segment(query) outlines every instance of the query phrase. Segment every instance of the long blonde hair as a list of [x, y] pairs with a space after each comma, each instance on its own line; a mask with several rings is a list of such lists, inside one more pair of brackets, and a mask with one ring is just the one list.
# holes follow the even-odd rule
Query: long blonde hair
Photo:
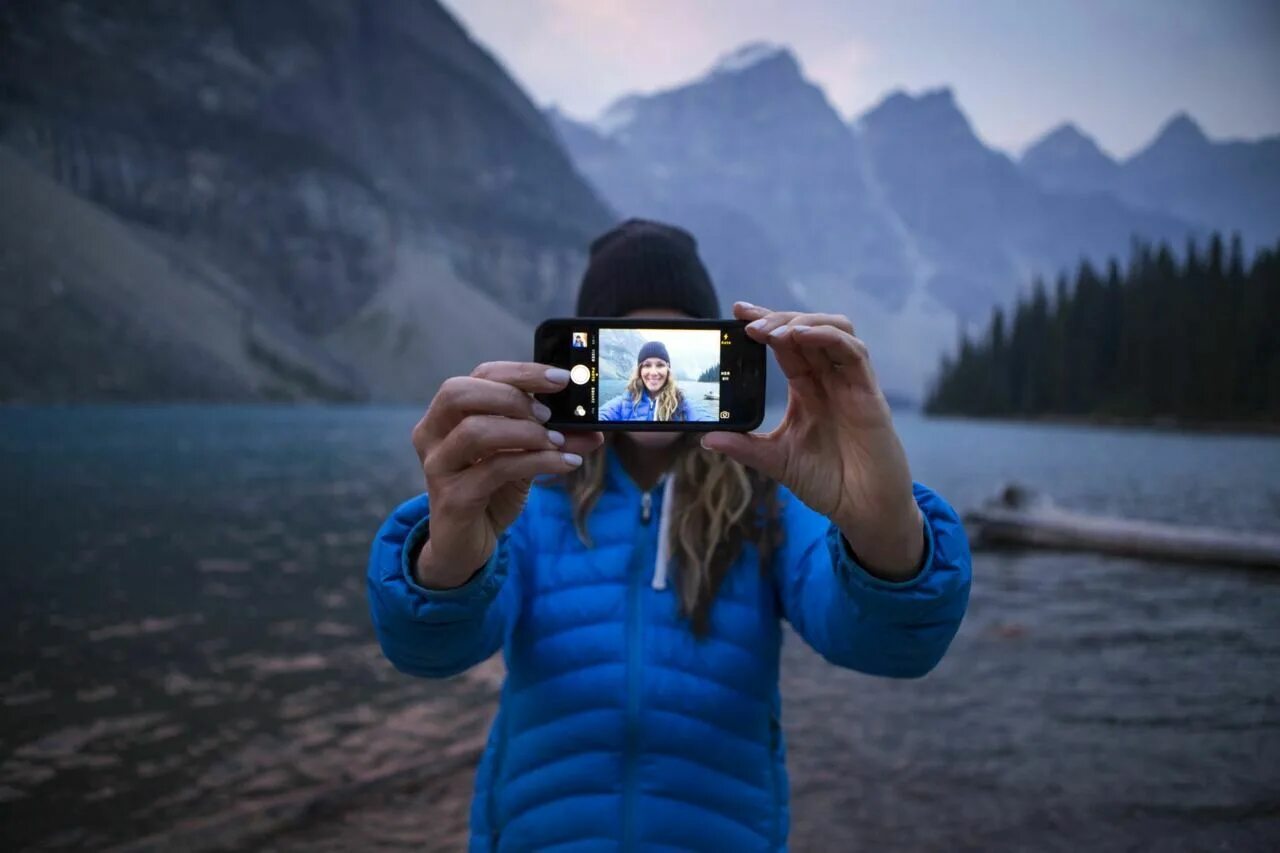
[[[776, 486], [761, 475], [722, 455], [702, 449], [691, 433], [680, 438], [676, 461], [670, 474], [675, 477], [669, 544], [672, 556], [675, 586], [680, 598], [682, 615], [689, 620], [693, 633], [701, 639], [710, 631], [710, 609], [721, 584], [746, 541], [757, 545], [761, 575], [767, 577], [774, 548], [781, 542], [782, 530], [777, 517]], [[574, 525], [580, 540], [588, 547], [593, 546], [587, 528], [587, 518], [605, 488], [605, 447], [585, 457], [582, 465], [563, 479], [572, 503]]]
[[[663, 421], [670, 421], [678, 410], [683, 399], [683, 393], [679, 390], [674, 371], [668, 362], [667, 379], [663, 387], [655, 396], [654, 407], [654, 420]], [[646, 389], [640, 374], [640, 365], [638, 362], [633, 369], [626, 388], [632, 399], [633, 403], [639, 402]]]

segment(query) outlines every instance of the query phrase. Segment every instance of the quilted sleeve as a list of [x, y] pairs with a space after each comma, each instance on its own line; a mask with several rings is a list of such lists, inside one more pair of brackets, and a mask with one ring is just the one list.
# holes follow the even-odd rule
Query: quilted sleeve
[[967, 607], [971, 583], [971, 557], [968, 541], [957, 514], [941, 497], [918, 483], [912, 489], [924, 517], [925, 556], [917, 575], [903, 582], [891, 582], [872, 575], [858, 563], [837, 527], [783, 489], [781, 496], [785, 541], [775, 558], [775, 579], [784, 616], [811, 647], [834, 664], [869, 674], [898, 678], [922, 678], [939, 663], [957, 632]]
[[629, 414], [625, 409], [626, 395], [618, 395], [608, 402], [600, 411], [598, 415], [598, 420], [609, 421], [614, 421], [627, 420]]
[[385, 657], [400, 671], [420, 677], [441, 678], [458, 674], [493, 655], [502, 645], [518, 615], [520, 601], [517, 568], [524, 516], [502, 535], [492, 557], [463, 586], [448, 590], [428, 590], [415, 582], [410, 563], [429, 534], [429, 502], [425, 493], [402, 504], [381, 527], [373, 542], [367, 572], [367, 590], [373, 625]]

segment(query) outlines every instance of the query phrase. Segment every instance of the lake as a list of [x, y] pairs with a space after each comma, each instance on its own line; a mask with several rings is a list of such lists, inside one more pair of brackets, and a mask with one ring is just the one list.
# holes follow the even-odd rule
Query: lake
[[[0, 847], [6, 850], [99, 849], [459, 849], [465, 837], [471, 778], [501, 674], [491, 662], [447, 683], [400, 676], [382, 659], [370, 629], [362, 578], [370, 537], [394, 504], [419, 491], [422, 479], [407, 437], [421, 410], [396, 407], [147, 407], [0, 409], [0, 527], [5, 595], [0, 596]], [[924, 680], [892, 681], [834, 669], [789, 635], [784, 651], [783, 692], [792, 781], [792, 850], [1268, 850], [1280, 840], [1280, 573], [1050, 553], [978, 553], [970, 612], [947, 658]], [[963, 509], [1011, 478], [1042, 489], [1071, 508], [1242, 530], [1280, 531], [1280, 442], [1273, 438], [925, 419], [906, 413], [897, 419], [916, 475]]]

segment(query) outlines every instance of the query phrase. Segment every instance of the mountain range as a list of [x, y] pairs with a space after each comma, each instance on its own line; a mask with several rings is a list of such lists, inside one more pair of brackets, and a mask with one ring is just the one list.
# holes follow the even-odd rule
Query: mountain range
[[845, 122], [786, 47], [755, 43], [722, 57], [699, 79], [660, 92], [622, 96], [592, 122], [578, 121], [553, 108], [547, 112], [580, 171], [617, 212], [661, 218], [687, 226], [698, 236], [720, 288], [730, 297], [801, 309], [848, 313], [871, 348], [884, 386], [916, 395], [964, 325], [986, 318], [995, 303], [1006, 303], [1037, 276], [1050, 278], [1088, 258], [1097, 263], [1127, 255], [1132, 239], [1181, 242], [1216, 229], [1237, 230], [1254, 246], [1280, 237], [1277, 139], [1248, 143], [1214, 143], [1185, 132], [1189, 119], [1175, 120], [1147, 149], [1118, 165], [1080, 135], [1055, 130], [1017, 161], [981, 142], [949, 89], [891, 94], [852, 122]]
[[853, 121], [844, 121], [787, 48], [753, 43], [722, 58], [697, 80], [658, 93], [625, 95], [590, 123], [537, 107], [505, 70], [434, 0], [266, 5], [246, 0], [139, 1], [127, 5], [53, 0], [0, 6], [0, 266], [5, 277], [0, 328], [0, 401], [313, 399], [426, 401], [440, 380], [490, 358], [527, 358], [536, 320], [569, 313], [589, 240], [623, 216], [651, 216], [680, 224], [696, 235], [723, 299], [848, 314], [869, 344], [885, 387], [915, 397], [958, 332], [1041, 275], [1127, 253], [1131, 238], [1180, 241], [1215, 229], [1239, 230], [1253, 246], [1280, 235], [1276, 185], [1278, 140], [1214, 143], [1185, 116], [1172, 121], [1143, 152], [1117, 163], [1072, 126], [1056, 129], [1016, 160], [981, 143], [950, 90], [893, 94]]
[[1251, 141], [1213, 142], [1190, 116], [1181, 112], [1166, 123], [1147, 146], [1122, 162], [1113, 159], [1100, 149], [1096, 142], [1071, 123], [1064, 123], [1027, 148], [1020, 161], [1022, 170], [1048, 190], [1073, 194], [1108, 193], [1135, 207], [1161, 211], [1226, 232], [1239, 233], [1246, 247], [1272, 246], [1280, 232], [1280, 136]]
[[[426, 401], [440, 380], [489, 358], [528, 358], [535, 320], [568, 312], [588, 241], [611, 223], [613, 214], [578, 176], [539, 109], [438, 3], [426, 0], [342, 4], [315, 0], [266, 5], [250, 0], [143, 1], [126, 4], [52, 0], [0, 5], [0, 162], [7, 190], [0, 199], [7, 334], [0, 346], [0, 399], [19, 401], [122, 399], [357, 399]], [[19, 178], [26, 194], [7, 191]]]

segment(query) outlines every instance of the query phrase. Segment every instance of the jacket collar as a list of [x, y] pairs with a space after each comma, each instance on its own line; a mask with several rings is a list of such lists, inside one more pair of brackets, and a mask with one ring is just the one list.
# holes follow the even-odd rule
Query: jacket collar
[[[638, 497], [644, 492], [626, 470], [612, 444], [607, 442], [603, 451], [606, 455], [606, 490], [618, 491], [629, 496]], [[653, 490], [658, 490], [662, 488], [666, 480], [670, 478], [670, 472], [662, 474]]]
[[641, 492], [640, 488], [626, 471], [611, 442], [606, 442], [604, 449], [606, 457], [606, 489], [634, 496], [638, 496]]

